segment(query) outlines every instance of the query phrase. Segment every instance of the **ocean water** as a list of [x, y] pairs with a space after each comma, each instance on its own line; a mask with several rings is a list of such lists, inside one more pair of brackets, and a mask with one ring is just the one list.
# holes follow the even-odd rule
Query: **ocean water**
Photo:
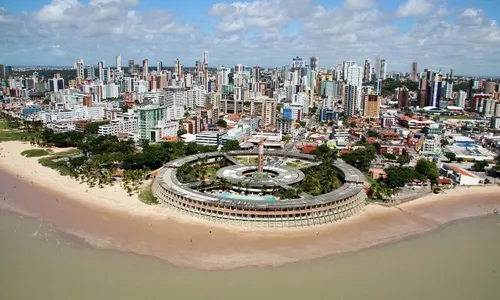
[[29, 219], [5, 212], [0, 212], [0, 300], [21, 299], [73, 299], [221, 299], [410, 299], [493, 299], [500, 299], [500, 216], [495, 215], [457, 223], [438, 231], [405, 241], [352, 253], [337, 255], [322, 259], [288, 265], [276, 268], [249, 268], [226, 271], [201, 271], [178, 268], [153, 258], [117, 252], [93, 249], [70, 237], [59, 235], [52, 226], [39, 219]]

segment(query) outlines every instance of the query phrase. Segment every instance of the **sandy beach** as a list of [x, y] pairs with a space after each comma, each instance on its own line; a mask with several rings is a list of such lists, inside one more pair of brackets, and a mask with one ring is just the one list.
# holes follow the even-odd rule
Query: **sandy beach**
[[315, 227], [292, 229], [253, 229], [234, 227], [226, 227], [175, 214], [167, 208], [143, 204], [134, 196], [130, 196], [118, 185], [102, 188], [91, 188], [68, 177], [60, 176], [57, 171], [44, 167], [38, 163], [38, 158], [27, 158], [20, 155], [22, 151], [34, 148], [27, 143], [15, 142], [0, 143], [0, 208], [39, 218], [43, 222], [51, 223], [61, 231], [80, 238], [95, 247], [118, 250], [154, 256], [177, 266], [208, 270], [225, 269], [253, 266], [275, 266], [323, 257], [334, 254], [358, 250], [401, 240], [430, 231], [457, 220], [491, 214], [495, 208], [500, 208], [500, 186], [476, 187], [463, 187], [450, 190], [438, 195], [433, 194], [395, 207], [386, 207], [369, 203], [362, 214], [337, 223]]

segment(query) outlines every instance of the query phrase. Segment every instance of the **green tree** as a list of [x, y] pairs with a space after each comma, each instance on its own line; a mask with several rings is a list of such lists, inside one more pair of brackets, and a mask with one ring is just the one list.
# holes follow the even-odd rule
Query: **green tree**
[[476, 160], [471, 168], [473, 170], [479, 172], [484, 172], [486, 167], [488, 166], [488, 162], [483, 160], [479, 161], [480, 160]]
[[449, 143], [447, 139], [441, 139], [440, 144], [441, 144], [441, 148], [442, 147], [449, 145]]
[[366, 136], [376, 138], [380, 138], [380, 133], [376, 131], [370, 129], [370, 131], [369, 129], [366, 133]]
[[180, 137], [183, 135], [188, 133], [186, 129], [179, 129], [177, 132], [177, 136]]
[[225, 128], [227, 127], [227, 122], [223, 119], [219, 119], [216, 124], [217, 126]]
[[356, 122], [353, 121], [349, 123], [349, 127], [353, 128], [356, 127]]
[[454, 161], [458, 160], [456, 158], [456, 154], [452, 152], [445, 152], [444, 155], [449, 161]]
[[233, 151], [242, 149], [240, 147], [240, 143], [236, 140], [227, 140], [225, 145], [222, 147], [222, 151], [225, 152]]
[[391, 153], [386, 153], [382, 156], [385, 156], [383, 157], [389, 160], [396, 160], [397, 157], [393, 154]]
[[87, 134], [97, 134], [98, 132], [99, 126], [109, 124], [109, 120], [105, 121], [97, 122], [92, 122], [86, 125], [84, 129], [84, 133]]
[[384, 170], [386, 174], [386, 178], [382, 180], [391, 188], [403, 187], [406, 183], [411, 182], [416, 179], [425, 180], [425, 177], [417, 172], [414, 168], [408, 167], [389, 167]]
[[419, 160], [418, 160], [416, 165], [415, 168], [418, 173], [422, 175], [426, 178], [430, 180], [431, 184], [431, 187], [434, 186], [439, 176], [438, 170], [436, 164], [424, 158], [423, 158]]
[[346, 163], [355, 167], [364, 172], [368, 172], [371, 163], [376, 157], [376, 152], [375, 147], [371, 146], [372, 145], [368, 145], [363, 148], [358, 148], [354, 150], [349, 153], [342, 154], [341, 157]]
[[396, 159], [398, 160], [396, 160], [399, 165], [402, 166], [406, 164], [410, 163], [411, 159], [411, 157], [407, 154], [403, 154], [405, 155], [401, 155]]

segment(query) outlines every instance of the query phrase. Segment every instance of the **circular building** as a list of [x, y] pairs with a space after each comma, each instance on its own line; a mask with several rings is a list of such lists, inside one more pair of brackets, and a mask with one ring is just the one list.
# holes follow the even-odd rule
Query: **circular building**
[[[153, 184], [153, 193], [160, 202], [179, 212], [211, 221], [250, 227], [296, 227], [318, 225], [337, 221], [359, 213], [364, 208], [366, 196], [363, 189], [364, 175], [357, 169], [339, 160], [335, 161], [331, 167], [341, 183], [340, 187], [329, 192], [314, 196], [303, 192], [291, 199], [276, 196], [276, 191], [294, 190], [304, 179], [307, 168], [321, 165], [311, 155], [281, 151], [271, 151], [264, 153], [254, 150], [252, 151], [235, 151], [228, 153], [211, 152], [181, 158], [167, 163], [160, 171]], [[194, 165], [205, 169], [202, 174], [214, 171], [210, 180], [183, 182], [188, 170], [193, 171]]]

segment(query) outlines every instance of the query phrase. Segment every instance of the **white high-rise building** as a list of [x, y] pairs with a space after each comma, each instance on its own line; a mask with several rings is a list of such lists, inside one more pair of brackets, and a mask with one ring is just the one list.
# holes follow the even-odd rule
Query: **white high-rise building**
[[148, 75], [149, 69], [148, 59], [144, 59], [143, 62], [142, 72], [144, 77]]
[[116, 57], [116, 69], [117, 71], [121, 71], [121, 54], [118, 54]]
[[361, 86], [362, 84], [363, 71], [361, 67], [356, 65], [353, 65], [349, 67], [346, 80], [346, 83], [352, 85]]
[[187, 104], [186, 106], [192, 109], [194, 109], [197, 107], [201, 107], [205, 108], [206, 104], [206, 91], [200, 88], [194, 88], [192, 89], [187, 91]]
[[95, 66], [93, 65], [88, 65], [87, 68], [87, 79], [94, 80], [95, 78]]
[[357, 65], [349, 66], [348, 73], [348, 78], [347, 76], [345, 91], [343, 96], [344, 103], [344, 107], [345, 111], [348, 116], [352, 116], [361, 109], [361, 95], [363, 72], [363, 68]]
[[343, 78], [342, 78], [344, 81], [347, 80], [348, 76], [349, 70], [350, 67], [355, 65], [356, 63], [353, 61], [344, 61], [343, 64]]
[[218, 85], [228, 85], [229, 83], [229, 75], [231, 71], [231, 69], [226, 67], [220, 67], [217, 69], [217, 73]]
[[104, 75], [105, 70], [104, 72], [105, 65], [105, 61], [99, 61], [98, 64], [98, 79], [103, 82], [104, 82], [105, 74]]
[[457, 94], [456, 102], [456, 106], [464, 108], [465, 106], [465, 101], [467, 97], [467, 92], [460, 90]]
[[84, 78], [84, 64], [83, 59], [75, 63], [76, 74], [76, 78], [80, 78], [82, 81]]

